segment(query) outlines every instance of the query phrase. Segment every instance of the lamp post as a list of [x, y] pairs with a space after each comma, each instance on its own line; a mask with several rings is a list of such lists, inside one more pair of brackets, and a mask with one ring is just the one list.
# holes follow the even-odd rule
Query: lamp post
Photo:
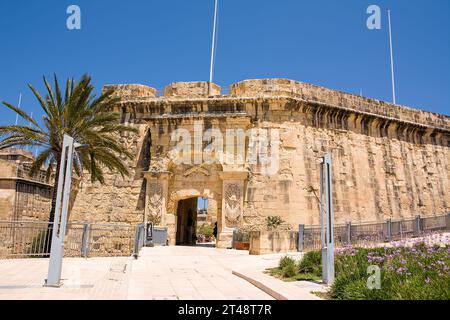
[[330, 286], [333, 282], [335, 273], [334, 266], [334, 238], [333, 234], [334, 226], [333, 201], [332, 188], [332, 159], [331, 154], [327, 154], [321, 158], [320, 177], [320, 203], [321, 225], [322, 255], [322, 281]]
[[48, 272], [48, 276], [45, 282], [44, 286], [53, 287], [61, 287], [61, 281], [62, 261], [64, 253], [64, 241], [66, 229], [69, 203], [72, 179], [73, 156], [75, 149], [81, 145], [75, 142], [73, 138], [67, 135], [64, 135], [62, 153], [60, 163], [59, 178], [58, 182], [56, 203], [54, 220], [53, 225], [52, 239], [50, 257]]

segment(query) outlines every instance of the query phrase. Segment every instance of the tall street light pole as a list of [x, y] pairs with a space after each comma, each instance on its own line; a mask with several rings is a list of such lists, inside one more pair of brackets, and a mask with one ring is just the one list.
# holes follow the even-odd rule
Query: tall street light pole
[[75, 149], [81, 145], [76, 143], [73, 138], [67, 135], [64, 135], [62, 153], [60, 164], [59, 177], [57, 191], [57, 195], [54, 220], [53, 225], [52, 239], [50, 257], [48, 272], [48, 276], [46, 280], [44, 286], [53, 287], [59, 287], [62, 285], [61, 281], [62, 261], [64, 254], [64, 241], [66, 230], [70, 195], [72, 179], [73, 157]]

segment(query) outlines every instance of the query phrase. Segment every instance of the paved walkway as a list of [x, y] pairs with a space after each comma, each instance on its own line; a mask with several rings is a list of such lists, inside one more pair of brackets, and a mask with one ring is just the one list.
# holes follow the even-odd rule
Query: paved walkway
[[187, 247], [173, 246], [167, 247], [144, 248], [139, 259], [133, 262], [128, 291], [128, 299], [212, 299], [216, 300], [253, 299], [271, 299], [273, 298], [246, 281], [232, 274], [232, 267], [258, 260], [258, 257], [249, 257], [248, 252], [240, 251], [198, 247]]
[[42, 287], [47, 276], [49, 259], [26, 259], [0, 260], [0, 299], [12, 299], [16, 300], [25, 299], [40, 299], [45, 300], [49, 299], [53, 300], [62, 299], [122, 299], [126, 298], [126, 279], [127, 273], [123, 272], [131, 258], [93, 258], [89, 259], [75, 258], [65, 258], [63, 263], [62, 278], [63, 286], [59, 288]]
[[[258, 273], [267, 268], [276, 266], [282, 254], [259, 256], [250, 256], [247, 251], [228, 250], [202, 247], [188, 247], [173, 246], [165, 247], [143, 248], [138, 261], [130, 257], [118, 258], [64, 258], [62, 275], [63, 283], [62, 288], [46, 288], [42, 286], [47, 275], [48, 259], [30, 259], [0, 260], [0, 299], [143, 299], [147, 300], [158, 299], [204, 299], [223, 300], [256, 299], [260, 300], [273, 299], [273, 297], [240, 276], [236, 275], [236, 271], [245, 270], [246, 274], [252, 274], [258, 277]], [[284, 286], [280, 280], [270, 279], [280, 284], [279, 289]]]

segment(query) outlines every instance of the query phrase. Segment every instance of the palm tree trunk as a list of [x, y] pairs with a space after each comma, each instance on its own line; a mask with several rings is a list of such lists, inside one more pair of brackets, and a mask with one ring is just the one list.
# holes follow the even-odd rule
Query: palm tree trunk
[[56, 165], [56, 170], [54, 178], [54, 185], [52, 191], [52, 197], [51, 208], [48, 221], [49, 223], [47, 229], [47, 234], [45, 246], [46, 253], [50, 253], [52, 241], [53, 227], [53, 226], [55, 215], [56, 208], [57, 194], [59, 178], [60, 168], [60, 160], [58, 157]]

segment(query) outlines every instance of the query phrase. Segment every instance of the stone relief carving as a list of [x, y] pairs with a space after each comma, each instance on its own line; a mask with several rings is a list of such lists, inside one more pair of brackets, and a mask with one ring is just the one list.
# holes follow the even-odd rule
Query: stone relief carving
[[178, 199], [178, 194], [176, 191], [172, 191], [169, 197], [168, 203], [167, 206], [167, 213], [170, 214], [176, 214], [176, 207]]
[[208, 170], [200, 166], [196, 166], [188, 169], [183, 173], [184, 178], [185, 177], [197, 175], [201, 176], [202, 175], [206, 176], [210, 176], [211, 174]]
[[242, 217], [242, 208], [241, 204], [242, 192], [241, 187], [237, 184], [231, 183], [226, 185], [224, 198], [225, 202], [224, 204], [225, 218], [227, 227], [234, 227], [238, 226], [241, 221]]
[[153, 223], [157, 225], [157, 224], [161, 223], [163, 211], [163, 186], [159, 183], [149, 183], [149, 195], [147, 209], [148, 207], [148, 221]]

